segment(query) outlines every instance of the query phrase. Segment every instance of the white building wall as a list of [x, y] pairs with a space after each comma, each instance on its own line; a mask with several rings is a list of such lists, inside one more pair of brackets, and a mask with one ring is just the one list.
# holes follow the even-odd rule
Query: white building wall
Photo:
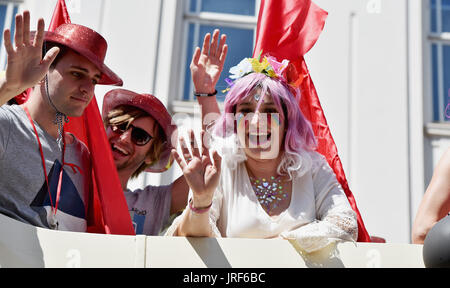
[[382, 237], [391, 242], [408, 242], [410, 237], [408, 157], [408, 114], [407, 33], [407, 8], [406, 1], [342, 1], [320, 0], [315, 2], [329, 13], [325, 28], [317, 43], [306, 58], [326, 116], [337, 145], [349, 183], [369, 234]]
[[[411, 27], [422, 27], [414, 21], [420, 21], [422, 13], [422, 0], [347, 0], [343, 1], [327, 0], [314, 0], [329, 13], [325, 28], [317, 43], [306, 56], [307, 62], [342, 161], [349, 183], [366, 226], [370, 234], [385, 238], [389, 242], [409, 242], [411, 225], [415, 211], [424, 189], [423, 173], [431, 174], [430, 168], [424, 172], [423, 146], [423, 120], [409, 121], [416, 118], [411, 113], [420, 113], [424, 110], [421, 100], [426, 87], [421, 92], [422, 64], [414, 55], [422, 55], [422, 32]], [[96, 29], [106, 38], [109, 44], [106, 63], [123, 78], [126, 89], [154, 93], [173, 111], [177, 109], [173, 101], [178, 93], [177, 78], [182, 51], [180, 50], [183, 33], [181, 0], [66, 0], [72, 21]], [[33, 26], [38, 16], [43, 18], [49, 23], [56, 0], [25, 0], [23, 7], [31, 11]], [[150, 173], [129, 184], [133, 188], [149, 183], [158, 185], [167, 183], [180, 175], [180, 168], [176, 167], [162, 175]], [[104, 93], [114, 87], [97, 86], [96, 91], [97, 102], [101, 105]], [[410, 175], [420, 175], [413, 180]]]

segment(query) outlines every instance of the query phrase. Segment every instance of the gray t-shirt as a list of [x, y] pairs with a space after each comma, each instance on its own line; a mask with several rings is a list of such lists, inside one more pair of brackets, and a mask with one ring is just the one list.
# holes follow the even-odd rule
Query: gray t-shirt
[[128, 189], [124, 192], [130, 214], [136, 234], [154, 235], [153, 236], [159, 235], [164, 226], [168, 224], [170, 213], [172, 184], [165, 186], [147, 186], [143, 189], [137, 189], [133, 191]]
[[[65, 161], [61, 183], [62, 187], [56, 216], [52, 217], [50, 199], [36, 135], [25, 111], [19, 105], [2, 105], [0, 109], [0, 213], [20, 221], [36, 226], [62, 230], [82, 232], [86, 231], [87, 200], [90, 187], [90, 162], [89, 151], [85, 145], [74, 137], [73, 143], [66, 144]], [[55, 206], [58, 182], [62, 161], [62, 152], [55, 139], [34, 122], [43, 150], [53, 206]], [[57, 227], [51, 224], [57, 220]]]

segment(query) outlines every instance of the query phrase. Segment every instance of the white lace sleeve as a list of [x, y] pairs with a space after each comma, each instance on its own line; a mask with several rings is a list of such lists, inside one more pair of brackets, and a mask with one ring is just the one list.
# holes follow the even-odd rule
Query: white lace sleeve
[[336, 241], [356, 241], [358, 232], [356, 214], [352, 209], [344, 192], [337, 180], [334, 173], [324, 159], [313, 174], [315, 192], [316, 216], [317, 220], [294, 230], [283, 232], [282, 237], [296, 240], [302, 249], [308, 253], [319, 250]]
[[222, 205], [223, 194], [221, 188], [220, 190], [221, 185], [219, 185], [219, 188], [215, 191], [213, 199], [213, 203], [209, 212], [209, 223], [212, 233], [213, 237], [217, 237], [218, 238], [222, 237], [222, 236], [217, 226], [217, 223], [219, 219]]
[[[217, 226], [217, 220], [219, 219], [222, 202], [222, 191], [218, 188], [215, 192], [213, 198], [212, 205], [209, 211], [209, 223], [213, 238], [214, 237], [220, 238], [221, 234]], [[189, 208], [188, 204], [182, 214], [175, 218], [171, 225], [167, 230], [164, 236], [175, 236], [177, 229]], [[192, 192], [190, 189], [188, 199], [191, 199]]]

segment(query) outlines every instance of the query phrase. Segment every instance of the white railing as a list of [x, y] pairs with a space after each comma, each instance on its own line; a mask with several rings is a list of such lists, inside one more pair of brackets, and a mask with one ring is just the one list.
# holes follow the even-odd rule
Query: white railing
[[257, 268], [304, 267], [424, 267], [422, 255], [422, 245], [402, 244], [358, 243], [347, 242], [328, 247], [316, 253], [306, 254], [291, 241], [279, 239], [198, 238], [147, 236], [123, 236], [55, 231], [31, 226], [0, 215], [0, 267], [139, 267], [192, 268], [197, 267], [220, 268]]

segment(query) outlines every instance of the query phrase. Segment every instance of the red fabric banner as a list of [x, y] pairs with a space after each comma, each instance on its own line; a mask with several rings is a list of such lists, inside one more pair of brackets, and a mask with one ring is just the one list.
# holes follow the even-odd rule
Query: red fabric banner
[[71, 23], [71, 22], [67, 9], [66, 5], [64, 0], [58, 0], [58, 1], [54, 10], [51, 21], [49, 25], [48, 31], [53, 31], [59, 26], [62, 24], [67, 23]]
[[275, 57], [280, 61], [287, 59], [293, 64], [298, 75], [298, 83], [300, 83], [301, 98], [299, 102], [300, 107], [305, 116], [311, 123], [318, 142], [317, 151], [326, 157], [327, 161], [334, 171], [339, 182], [342, 186], [352, 208], [357, 213], [358, 229], [358, 242], [370, 242], [370, 237], [365, 227], [353, 195], [349, 188], [347, 180], [332, 136], [320, 103], [316, 90], [309, 74], [307, 66], [303, 57], [313, 46], [316, 42], [325, 25], [325, 20], [328, 14], [310, 0], [261, 0], [261, 4], [258, 19], [256, 41], [253, 57], [268, 54]]
[[[95, 96], [94, 96], [81, 117], [69, 117], [69, 122], [64, 126], [65, 131], [73, 133], [79, 139], [87, 145], [91, 154], [92, 168], [91, 172], [93, 181], [92, 186], [92, 192], [89, 198], [88, 225], [88, 232], [127, 235], [135, 235], [128, 208], [121, 186], [112, 156], [104, 127]], [[49, 31], [52, 31], [60, 25], [64, 23], [71, 23], [67, 8], [64, 0], [58, 0], [49, 27]]]

